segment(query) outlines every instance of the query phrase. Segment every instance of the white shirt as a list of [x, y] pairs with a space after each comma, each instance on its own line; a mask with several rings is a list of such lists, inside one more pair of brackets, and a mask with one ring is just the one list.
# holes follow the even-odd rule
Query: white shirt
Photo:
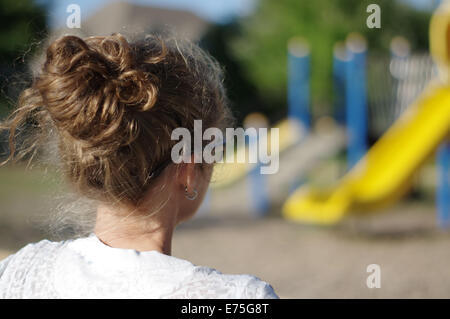
[[129, 249], [112, 248], [101, 242], [94, 234], [86, 238], [57, 242], [45, 240], [27, 246], [0, 262], [0, 298], [225, 298], [279, 298], [270, 285], [253, 276], [247, 275], [225, 275], [211, 268], [196, 266], [187, 261], [153, 251], [140, 252]]

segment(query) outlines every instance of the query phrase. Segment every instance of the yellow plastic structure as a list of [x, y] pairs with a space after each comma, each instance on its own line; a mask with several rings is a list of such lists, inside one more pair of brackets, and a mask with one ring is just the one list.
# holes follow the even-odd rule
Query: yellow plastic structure
[[288, 219], [305, 223], [320, 224], [332, 224], [337, 222], [350, 212], [361, 212], [377, 208], [392, 203], [405, 193], [416, 170], [448, 135], [450, 131], [450, 86], [446, 76], [450, 59], [450, 8], [446, 2], [436, 13], [432, 20], [430, 28], [430, 37], [432, 53], [439, 66], [442, 73], [441, 82], [431, 84], [369, 151], [366, 155], [336, 186], [328, 190], [319, 190], [306, 187], [301, 187], [287, 200], [282, 209], [283, 216]]

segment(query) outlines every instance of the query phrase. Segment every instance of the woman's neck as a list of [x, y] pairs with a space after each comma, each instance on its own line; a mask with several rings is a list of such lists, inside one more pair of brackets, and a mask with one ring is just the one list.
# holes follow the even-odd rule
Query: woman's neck
[[97, 208], [97, 218], [94, 232], [99, 239], [105, 244], [114, 248], [118, 248], [133, 249], [139, 251], [149, 251], [153, 250], [167, 255], [171, 255], [171, 245], [173, 233], [176, 223], [172, 211], [172, 214], [161, 211], [155, 215], [150, 217], [146, 217], [133, 211], [118, 211], [102, 205]]

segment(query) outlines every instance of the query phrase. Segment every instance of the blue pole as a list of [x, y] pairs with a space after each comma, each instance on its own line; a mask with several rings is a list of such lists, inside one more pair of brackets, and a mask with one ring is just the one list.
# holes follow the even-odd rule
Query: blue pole
[[360, 35], [352, 39], [347, 40], [347, 47], [350, 60], [347, 64], [346, 71], [347, 86], [346, 89], [346, 117], [348, 136], [348, 153], [347, 158], [348, 168], [351, 168], [363, 157], [367, 150], [367, 103], [366, 80], [366, 57], [367, 51], [365, 41]]
[[310, 89], [309, 83], [310, 73], [310, 56], [308, 46], [305, 41], [298, 39], [293, 39], [289, 42], [288, 49], [288, 117], [298, 120], [304, 127], [305, 131], [309, 131], [310, 125], [310, 111], [309, 107]]
[[346, 70], [348, 61], [346, 49], [344, 43], [337, 43], [334, 48], [333, 57], [333, 80], [334, 102], [334, 115], [336, 122], [342, 124], [340, 125], [345, 125], [346, 119], [346, 110], [345, 106], [346, 100]]
[[437, 196], [438, 223], [440, 227], [445, 228], [450, 227], [450, 141], [442, 144], [438, 151], [437, 160], [439, 167], [438, 181]]
[[[269, 212], [270, 208], [270, 204], [269, 193], [266, 176], [260, 173], [261, 164], [258, 162], [252, 170], [250, 171], [248, 180], [249, 184], [250, 198], [252, 210], [254, 217], [263, 217]], [[258, 143], [259, 136], [255, 136], [249, 135], [249, 149], [251, 149], [251, 143]]]
[[250, 183], [252, 212], [255, 217], [263, 217], [269, 212], [270, 208], [270, 202], [268, 197], [267, 180], [264, 175], [260, 174], [260, 169], [261, 165], [259, 163], [255, 168], [251, 170], [249, 179]]

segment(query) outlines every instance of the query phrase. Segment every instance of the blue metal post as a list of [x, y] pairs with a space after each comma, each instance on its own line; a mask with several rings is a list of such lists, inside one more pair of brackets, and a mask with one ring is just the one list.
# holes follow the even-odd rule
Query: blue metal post
[[366, 80], [366, 55], [367, 51], [364, 43], [364, 49], [355, 50], [349, 49], [348, 55], [350, 59], [347, 64], [346, 73], [347, 82], [346, 93], [347, 100], [346, 101], [346, 117], [348, 136], [348, 156], [347, 160], [349, 169], [351, 168], [363, 157], [367, 150], [367, 103]]
[[265, 176], [260, 173], [260, 169], [261, 165], [259, 163], [255, 168], [251, 170], [249, 180], [250, 184], [252, 207], [252, 212], [255, 217], [263, 217], [269, 212], [270, 208], [270, 201], [268, 197], [267, 180]]
[[438, 223], [440, 227], [445, 228], [450, 227], [450, 142], [443, 143], [438, 151], [437, 158], [438, 166], [438, 178], [437, 197]]
[[346, 79], [346, 70], [348, 61], [347, 56], [345, 45], [341, 43], [336, 43], [333, 54], [333, 81], [334, 103], [334, 116], [336, 121], [342, 125], [345, 125], [346, 119]]
[[[252, 212], [255, 217], [263, 217], [269, 212], [270, 206], [269, 192], [267, 183], [267, 179], [265, 175], [261, 174], [260, 170], [261, 164], [257, 163], [253, 169], [250, 172], [248, 177], [250, 197]], [[251, 143], [258, 143], [259, 136], [255, 137], [249, 134], [249, 149], [251, 149]]]
[[[302, 127], [302, 139], [309, 133], [311, 124], [310, 107], [310, 52], [308, 43], [304, 39], [298, 38], [292, 38], [288, 44], [288, 97], [288, 117], [292, 120], [298, 121]], [[294, 181], [291, 186], [292, 189], [301, 181]]]
[[295, 39], [290, 41], [288, 49], [288, 117], [296, 119], [304, 126], [305, 131], [308, 131], [310, 127], [310, 111], [309, 107], [310, 91], [309, 83], [310, 73], [310, 56], [307, 44], [301, 40]]

